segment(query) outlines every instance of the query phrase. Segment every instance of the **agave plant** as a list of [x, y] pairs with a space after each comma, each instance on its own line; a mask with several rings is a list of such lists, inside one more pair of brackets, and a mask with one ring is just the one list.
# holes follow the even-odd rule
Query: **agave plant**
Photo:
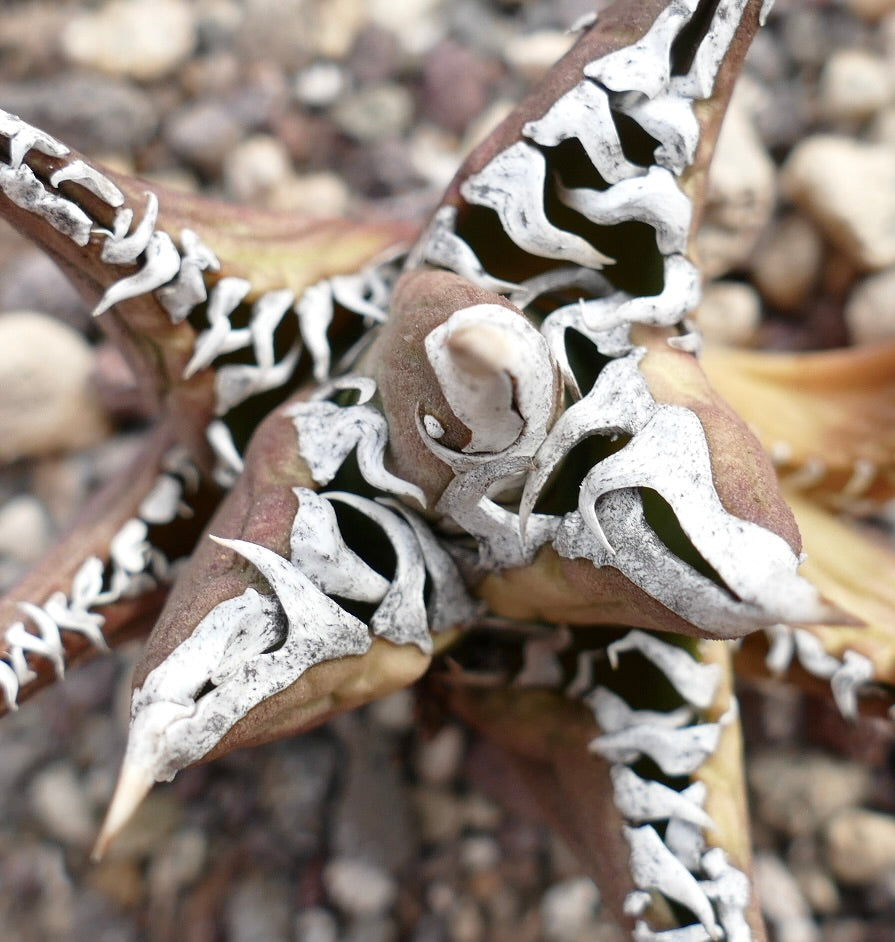
[[[129, 739], [117, 790], [96, 846], [101, 855], [154, 783], [235, 749], [300, 732], [430, 674], [430, 686], [456, 714], [501, 747], [601, 888], [606, 904], [637, 941], [764, 940], [752, 874], [734, 670], [783, 674], [797, 661], [796, 679], [828, 685], [846, 717], [883, 703], [893, 677], [891, 551], [835, 519], [823, 503], [891, 497], [887, 461], [866, 380], [889, 384], [893, 352], [819, 354], [808, 360], [716, 351], [700, 356], [700, 335], [688, 316], [700, 302], [700, 274], [692, 252], [713, 146], [743, 57], [770, 4], [757, 0], [621, 0], [598, 17], [525, 101], [468, 158], [422, 230], [391, 222], [293, 219], [171, 193], [101, 168], [12, 114], [0, 117], [0, 212], [61, 264], [133, 367], [159, 415], [134, 466], [99, 493], [76, 527], [3, 600], [0, 688], [9, 711], [72, 663], [152, 624], [134, 682]], [[855, 397], [867, 408], [865, 426], [853, 423]]]

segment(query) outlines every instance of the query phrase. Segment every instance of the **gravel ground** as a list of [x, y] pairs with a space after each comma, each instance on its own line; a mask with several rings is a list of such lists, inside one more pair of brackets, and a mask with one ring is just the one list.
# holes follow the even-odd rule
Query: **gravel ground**
[[[138, 819], [100, 866], [86, 860], [123, 752], [133, 647], [81, 668], [0, 726], [0, 925], [5, 940], [301, 942], [481, 942], [614, 942], [622, 936], [601, 917], [598, 893], [563, 846], [537, 823], [496, 757], [448, 719], [423, 714], [410, 693], [402, 693], [306, 736], [189, 770], [151, 795]], [[141, 3], [6, 2], [0, 22], [0, 103], [96, 158], [159, 181], [248, 203], [337, 214], [376, 211], [423, 218], [465, 152], [570, 44], [565, 28], [593, 6], [590, 0], [375, 0], [169, 0]], [[699, 249], [711, 281], [699, 317], [712, 342], [800, 349], [895, 339], [895, 3], [885, 0], [778, 2], [768, 30], [756, 42], [721, 143]], [[744, 691], [760, 885], [777, 942], [890, 942], [895, 936], [895, 796], [888, 730], [867, 721], [849, 729], [824, 706], [778, 688]], [[40, 254], [5, 228], [0, 233], [0, 387], [28, 368], [32, 395], [0, 407], [0, 582], [9, 583], [46, 547], [96, 483], [122, 466], [134, 448], [134, 414], [124, 366], [96, 334], [78, 297]], [[26, 407], [49, 397], [78, 405], [73, 414]], [[96, 375], [117, 399], [96, 395]]]

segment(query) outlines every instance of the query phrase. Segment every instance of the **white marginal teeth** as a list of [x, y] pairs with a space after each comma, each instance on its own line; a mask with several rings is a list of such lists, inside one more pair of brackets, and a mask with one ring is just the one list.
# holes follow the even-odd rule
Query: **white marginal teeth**
[[393, 579], [369, 623], [374, 633], [396, 644], [416, 644], [426, 655], [432, 652], [432, 646], [424, 597], [426, 571], [424, 561], [412, 529], [398, 514], [381, 504], [353, 494], [342, 492], [329, 492], [328, 498], [351, 506], [365, 515], [383, 530], [388, 538], [396, 557], [396, 566]]
[[718, 724], [702, 724], [679, 729], [666, 729], [653, 726], [634, 726], [614, 733], [601, 736], [592, 741], [589, 748], [610, 761], [626, 764], [634, 763], [641, 756], [648, 756], [668, 775], [675, 776], [693, 774], [716, 751], [722, 727]]
[[699, 663], [684, 648], [668, 644], [645, 632], [634, 630], [608, 646], [607, 652], [611, 662], [616, 665], [619, 653], [637, 651], [654, 663], [671, 682], [675, 688], [688, 702], [701, 709], [707, 708], [713, 700], [720, 676], [719, 665]]
[[[425, 494], [419, 487], [395, 476], [385, 468], [384, 459], [388, 438], [388, 425], [384, 415], [366, 402], [375, 392], [375, 382], [369, 378], [346, 376], [321, 388], [311, 401], [294, 404], [285, 413], [292, 417], [299, 437], [299, 449], [316, 483], [325, 485], [330, 482], [355, 447], [361, 474], [369, 484], [386, 492], [415, 500], [421, 508], [426, 506]], [[325, 401], [325, 397], [339, 390], [357, 388], [362, 394], [357, 405], [344, 407]]]
[[631, 162], [625, 157], [610, 107], [607, 93], [594, 82], [585, 80], [559, 98], [540, 119], [529, 122], [523, 127], [523, 134], [541, 146], [555, 146], [564, 140], [574, 137], [579, 140], [588, 156], [602, 177], [611, 184], [624, 179], [642, 175], [646, 169]]
[[671, 729], [680, 729], [693, 719], [693, 711], [685, 705], [675, 710], [667, 712], [640, 710], [633, 709], [619, 696], [607, 688], [600, 686], [583, 699], [594, 712], [599, 727], [605, 733], [615, 733], [632, 726], [653, 726]]
[[28, 151], [32, 149], [49, 156], [56, 157], [64, 157], [70, 152], [69, 148], [45, 132], [28, 124], [17, 116], [0, 109], [0, 134], [9, 139], [10, 160], [9, 165], [14, 169], [18, 168]]
[[321, 384], [329, 378], [331, 355], [327, 335], [334, 313], [332, 290], [328, 281], [324, 280], [306, 288], [296, 303], [295, 308], [302, 340], [312, 356], [314, 379]]
[[626, 766], [616, 765], [610, 770], [616, 807], [626, 819], [638, 824], [672, 818], [684, 821], [703, 829], [710, 829], [714, 826], [712, 820], [704, 810], [685, 795], [659, 782], [643, 779]]
[[691, 202], [679, 187], [670, 171], [659, 167], [651, 167], [646, 175], [624, 180], [605, 191], [598, 191], [588, 188], [567, 188], [558, 183], [557, 192], [561, 201], [593, 222], [602, 225], [612, 225], [629, 220], [639, 220], [655, 228], [658, 249], [664, 255], [683, 252], [686, 248], [691, 218]]
[[873, 679], [875, 671], [872, 661], [862, 654], [848, 649], [843, 656], [843, 663], [835, 671], [830, 681], [833, 696], [837, 706], [844, 717], [853, 721], [857, 719], [858, 711], [857, 695], [860, 688]]
[[292, 489], [299, 501], [299, 508], [293, 521], [291, 535], [291, 557], [293, 562], [325, 594], [343, 596], [370, 603], [381, 601], [388, 587], [388, 581], [368, 565], [343, 540], [335, 512], [330, 502], [310, 489], [297, 487]]
[[711, 942], [711, 937], [705, 927], [700, 924], [695, 924], [683, 927], [661, 931], [652, 930], [644, 921], [638, 921], [635, 926], [633, 934], [634, 942]]
[[80, 246], [86, 246], [90, 238], [93, 222], [85, 212], [69, 200], [48, 191], [27, 165], [23, 164], [14, 168], [0, 164], [0, 189], [16, 206], [41, 218], [51, 226]]
[[613, 91], [624, 92], [635, 90], [648, 98], [653, 98], [669, 85], [672, 44], [681, 30], [691, 18], [698, 4], [698, 0], [672, 0], [658, 16], [645, 35], [635, 43], [603, 56], [584, 68], [585, 75], [600, 82], [603, 86]]
[[63, 181], [73, 181], [84, 187], [109, 205], [116, 208], [121, 206], [124, 201], [124, 194], [111, 180], [95, 168], [79, 159], [65, 165], [53, 173], [50, 177], [51, 186], [58, 187]]
[[710, 901], [696, 879], [669, 850], [652, 826], [646, 825], [638, 828], [624, 828], [625, 835], [631, 849], [631, 873], [637, 886], [644, 890], [657, 890], [665, 896], [688, 908], [697, 917], [712, 939], [722, 939], [722, 930], [716, 921], [714, 910]]
[[152, 234], [145, 249], [145, 261], [143, 267], [133, 274], [111, 285], [107, 290], [93, 312], [93, 316], [97, 317], [118, 303], [155, 290], [173, 279], [180, 269], [180, 254], [170, 237], [165, 232], [157, 231]]
[[544, 156], [532, 145], [520, 141], [499, 154], [477, 174], [467, 178], [461, 186], [461, 194], [471, 204], [485, 206], [496, 212], [506, 233], [520, 248], [537, 256], [571, 261], [589, 268], [600, 268], [613, 261], [595, 249], [581, 237], [557, 228], [547, 218], [543, 203], [546, 168]]
[[105, 239], [101, 252], [101, 260], [111, 264], [127, 264], [135, 261], [147, 248], [154, 232], [159, 210], [158, 199], [154, 193], [148, 191], [146, 195], [147, 200], [146, 209], [143, 217], [131, 235], [125, 235], [133, 217], [133, 212], [129, 208], [121, 210], [116, 216], [113, 226], [113, 232]]

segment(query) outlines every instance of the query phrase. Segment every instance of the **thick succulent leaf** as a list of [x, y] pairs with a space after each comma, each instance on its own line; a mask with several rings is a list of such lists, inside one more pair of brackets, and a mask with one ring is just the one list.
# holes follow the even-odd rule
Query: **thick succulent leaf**
[[866, 506], [865, 501], [880, 502], [895, 496], [895, 468], [892, 457], [895, 452], [895, 344], [806, 354], [763, 353], [714, 348], [706, 349], [701, 362], [711, 382], [750, 425], [774, 461], [786, 486], [832, 504]]
[[[598, 686], [583, 700], [592, 713], [581, 712], [582, 702], [545, 689], [490, 689], [461, 674], [449, 675], [444, 689], [451, 707], [512, 758], [516, 770], [537, 799], [547, 820], [561, 831], [597, 881], [605, 902], [638, 939], [724, 939], [753, 942], [766, 939], [749, 879], [750, 859], [739, 724], [732, 689], [729, 645], [706, 642], [684, 648], [653, 635], [633, 631], [608, 645], [614, 664], [633, 658], [624, 671], [602, 669], [601, 679], [616, 689]], [[641, 665], [645, 656], [685, 697], [658, 710], [660, 683], [643, 690]], [[638, 762], [645, 755], [666, 766], [667, 777]], [[633, 707], [625, 699], [653, 701], [653, 708]], [[677, 903], [690, 913], [675, 913], [669, 903]], [[693, 749], [696, 740], [704, 741], [703, 748]]]
[[[182, 556], [193, 545], [207, 517], [209, 504], [219, 496], [200, 486], [197, 471], [175, 444], [170, 425], [162, 424], [149, 435], [133, 463], [92, 498], [66, 536], [0, 599], [0, 714], [62, 674], [63, 663], [73, 663], [149, 629], [164, 602], [168, 584], [168, 559]], [[151, 526], [156, 543], [152, 547], [146, 539]]]
[[[591, 390], [557, 419], [536, 455], [519, 508], [523, 525], [561, 460], [574, 446], [592, 436], [631, 435], [630, 441], [594, 465], [582, 480], [580, 511], [567, 514], [553, 539], [553, 549], [542, 548], [532, 565], [487, 576], [478, 589], [491, 608], [506, 616], [632, 625], [704, 636], [740, 636], [782, 620], [835, 622], [837, 614], [797, 572], [801, 545], [795, 521], [782, 496], [770, 462], [744, 422], [713, 392], [694, 357], [668, 345], [666, 331], [640, 327], [631, 332], [646, 352], [613, 360], [600, 374]], [[648, 510], [644, 489], [661, 495], [667, 511]]]
[[[215, 412], [223, 413], [246, 397], [284, 383], [293, 371], [294, 357], [281, 364], [265, 363], [265, 351], [272, 352], [271, 333], [286, 309], [271, 321], [270, 296], [294, 298], [311, 286], [338, 274], [358, 271], [409, 238], [414, 230], [405, 223], [314, 219], [244, 208], [168, 190], [96, 166], [64, 145], [6, 112], [0, 112], [0, 144], [6, 143], [7, 159], [0, 159], [0, 214], [54, 258], [85, 297], [107, 332], [128, 357], [149, 400], [165, 403], [176, 418], [179, 437], [203, 466], [209, 461], [204, 431]], [[214, 389], [211, 375], [201, 373], [217, 353], [253, 347], [258, 369], [231, 367]], [[239, 302], [254, 306], [253, 320], [245, 337], [230, 328], [229, 316]], [[186, 317], [209, 300], [210, 331], [200, 338]], [[313, 335], [317, 360], [324, 355], [315, 317], [310, 316], [303, 332]], [[233, 300], [225, 288], [235, 278], [246, 278], [246, 289]]]

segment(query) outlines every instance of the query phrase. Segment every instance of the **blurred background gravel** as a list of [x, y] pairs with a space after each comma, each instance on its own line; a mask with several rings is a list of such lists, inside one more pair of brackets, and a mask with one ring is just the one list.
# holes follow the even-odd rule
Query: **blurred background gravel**
[[[498, 759], [452, 721], [422, 711], [407, 691], [303, 737], [225, 758], [156, 789], [132, 826], [100, 866], [86, 860], [123, 754], [133, 647], [80, 669], [0, 724], [0, 936], [9, 942], [175, 942], [399, 942], [620, 942], [622, 936], [600, 916], [599, 894], [563, 845], [540, 826]], [[90, 2], [5, 0], [0, 18], [0, 103], [96, 159], [159, 182], [246, 203], [320, 214], [382, 213], [423, 220], [464, 155], [570, 45], [567, 27], [593, 7], [592, 0], [184, 0]], [[754, 46], [719, 148], [699, 248], [710, 283], [698, 317], [710, 342], [805, 350], [895, 337], [895, 0], [780, 1]], [[848, 729], [828, 708], [780, 688], [743, 690], [758, 855], [757, 876], [777, 942], [891, 942], [895, 937], [895, 796], [889, 729], [867, 721]], [[139, 419], [126, 366], [96, 331], [81, 301], [47, 259], [5, 227], [0, 246], [0, 583], [9, 584], [48, 546], [93, 487], [129, 460]]]

